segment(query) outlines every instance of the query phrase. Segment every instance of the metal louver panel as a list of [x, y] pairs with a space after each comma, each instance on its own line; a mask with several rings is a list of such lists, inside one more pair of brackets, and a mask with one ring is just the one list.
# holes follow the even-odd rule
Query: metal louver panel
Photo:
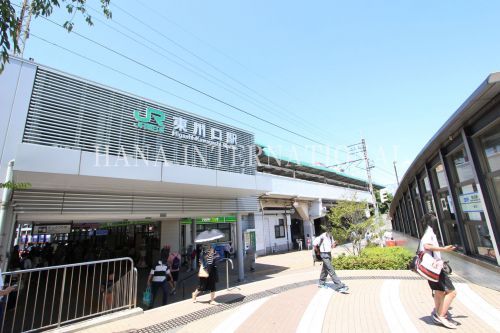
[[12, 199], [16, 213], [41, 213], [64, 214], [87, 213], [114, 213], [121, 214], [182, 212], [188, 214], [193, 214], [199, 212], [212, 212], [216, 213], [223, 212], [231, 213], [242, 212], [255, 212], [259, 211], [258, 197], [252, 197], [237, 199], [182, 198], [147, 196], [137, 196], [106, 194], [55, 192], [46, 192], [30, 190], [23, 191], [15, 191]]
[[[153, 161], [166, 159], [170, 163], [187, 165], [217, 170], [254, 175], [256, 171], [255, 159], [254, 138], [250, 133], [185, 112], [158, 104], [47, 69], [38, 66], [22, 142], [92, 152], [108, 153], [117, 156], [125, 154], [129, 157], [143, 157], [147, 160]], [[231, 149], [184, 138], [173, 137], [174, 121], [173, 117], [181, 117], [187, 121], [186, 134], [195, 133], [195, 123], [205, 124], [206, 136], [210, 136], [212, 129], [220, 132], [222, 136], [232, 134], [236, 135], [239, 148], [236, 154]], [[134, 110], [143, 114], [149, 106], [166, 114], [164, 133], [156, 133], [137, 126], [137, 122], [133, 115]]]

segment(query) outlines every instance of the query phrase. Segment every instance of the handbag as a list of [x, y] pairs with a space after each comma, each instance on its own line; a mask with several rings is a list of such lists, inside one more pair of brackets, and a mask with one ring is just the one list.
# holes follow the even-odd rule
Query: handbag
[[419, 260], [419, 255], [420, 241], [419, 244], [415, 253], [417, 253], [416, 254], [409, 263], [408, 265], [410, 270], [416, 273], [417, 273], [417, 267]]
[[420, 247], [420, 242], [415, 255], [412, 259], [409, 264], [409, 268], [413, 271], [426, 279], [430, 281], [437, 282], [439, 281], [439, 276], [444, 264], [442, 260], [436, 260], [432, 254], [426, 251], [419, 251]]
[[205, 267], [202, 264], [202, 267], [201, 265], [198, 273], [198, 277], [203, 278], [208, 278], [209, 276], [209, 274]]
[[143, 298], [142, 301], [145, 306], [148, 307], [151, 305], [152, 299], [152, 295], [151, 288], [149, 287], [147, 287], [143, 294]]
[[431, 254], [426, 251], [421, 251], [418, 256], [419, 258], [417, 262], [416, 269], [417, 273], [426, 279], [430, 281], [437, 282], [439, 281], [439, 276], [443, 267], [443, 261], [435, 259], [432, 254]]

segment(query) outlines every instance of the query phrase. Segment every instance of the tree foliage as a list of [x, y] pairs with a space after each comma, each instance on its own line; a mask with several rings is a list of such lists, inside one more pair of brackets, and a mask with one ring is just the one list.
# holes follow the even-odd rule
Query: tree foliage
[[356, 201], [354, 196], [351, 200], [341, 201], [331, 208], [327, 216], [327, 217], [331, 224], [331, 232], [335, 240], [342, 242], [346, 242], [351, 241], [353, 245], [353, 251], [354, 255], [358, 255], [361, 253], [362, 245], [362, 240], [364, 239], [367, 232], [374, 233], [377, 226], [375, 218], [366, 216], [367, 203]]
[[[1, 58], [0, 63], [0, 73], [3, 71], [5, 64], [9, 59], [9, 52], [13, 53], [20, 52], [19, 38], [21, 33], [22, 19], [18, 14], [10, 0], [0, 0], [0, 14], [1, 18], [0, 23], [1, 32], [0, 45]], [[87, 11], [86, 6], [87, 0], [31, 0], [29, 10], [34, 18], [41, 16], [47, 17], [51, 15], [55, 7], [59, 8], [64, 5], [68, 14], [73, 14], [80, 13], [91, 27], [93, 24], [91, 15]], [[102, 12], [107, 18], [111, 18], [112, 14], [109, 8], [110, 0], [100, 0]], [[63, 25], [69, 33], [73, 28], [75, 23], [71, 20], [67, 20]], [[21, 8], [17, 11], [21, 12]]]
[[389, 212], [389, 210], [393, 197], [392, 193], [388, 192], [387, 195], [387, 202], [386, 200], [383, 204], [381, 201], [380, 192], [380, 190], [376, 190], [375, 193], [376, 199], [379, 207], [379, 211], [381, 214], [385, 214]]

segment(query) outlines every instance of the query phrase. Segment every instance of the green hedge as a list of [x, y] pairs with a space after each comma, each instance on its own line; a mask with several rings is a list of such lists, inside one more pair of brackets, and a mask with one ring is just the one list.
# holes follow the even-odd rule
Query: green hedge
[[350, 270], [360, 270], [364, 269], [381, 270], [394, 270], [407, 269], [407, 265], [414, 255], [407, 249], [400, 247], [368, 247], [363, 249], [359, 257], [350, 255], [348, 256], [344, 254], [332, 260], [335, 269]]

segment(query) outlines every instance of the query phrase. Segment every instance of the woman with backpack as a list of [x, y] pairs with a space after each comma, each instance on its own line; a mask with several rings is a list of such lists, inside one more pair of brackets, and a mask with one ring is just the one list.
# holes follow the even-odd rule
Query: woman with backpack
[[[440, 324], [447, 328], [454, 329], [457, 327], [458, 323], [452, 319], [448, 311], [449, 307], [456, 296], [455, 288], [451, 280], [445, 270], [441, 270], [438, 282], [428, 281], [430, 287], [434, 294], [434, 299], [435, 307], [431, 314], [432, 319], [436, 324]], [[425, 251], [433, 256], [435, 260], [441, 260], [441, 252], [450, 252], [455, 250], [455, 246], [451, 245], [440, 247], [435, 232], [437, 229], [437, 217], [432, 213], [427, 213], [422, 218], [422, 224], [425, 230], [419, 245], [419, 252]]]
[[170, 293], [171, 295], [175, 295], [176, 294], [176, 290], [177, 282], [179, 277], [179, 273], [181, 264], [181, 257], [180, 253], [173, 251], [175, 252], [171, 252], [168, 258], [168, 265], [170, 268], [171, 273], [173, 281], [172, 282], [172, 289]]

